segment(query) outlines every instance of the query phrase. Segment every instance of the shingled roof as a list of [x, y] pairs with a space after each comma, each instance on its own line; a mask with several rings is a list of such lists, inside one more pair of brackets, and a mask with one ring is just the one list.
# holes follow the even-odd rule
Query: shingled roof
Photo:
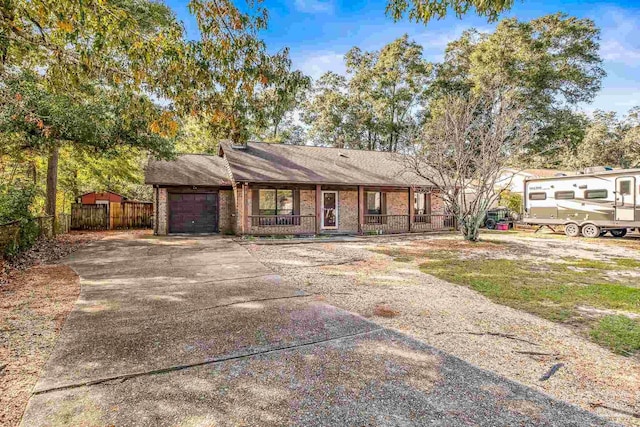
[[176, 159], [170, 161], [150, 159], [145, 171], [145, 183], [159, 185], [194, 186], [208, 186], [231, 185], [231, 180], [227, 163], [223, 158], [215, 155], [193, 154], [181, 154]]
[[384, 186], [429, 185], [426, 181], [405, 169], [401, 155], [396, 153], [323, 147], [250, 142], [243, 148], [234, 148], [230, 143], [222, 143], [221, 146], [236, 182], [291, 183]]
[[235, 182], [300, 184], [390, 186], [406, 187], [410, 185], [421, 186], [429, 186], [428, 182], [405, 169], [401, 155], [396, 153], [311, 146], [302, 146], [268, 143], [249, 142], [242, 148], [233, 147], [230, 143], [222, 142], [221, 147], [224, 157], [200, 154], [184, 154], [171, 161], [150, 159], [145, 172], [145, 180], [146, 184], [185, 186], [232, 185], [231, 173]]

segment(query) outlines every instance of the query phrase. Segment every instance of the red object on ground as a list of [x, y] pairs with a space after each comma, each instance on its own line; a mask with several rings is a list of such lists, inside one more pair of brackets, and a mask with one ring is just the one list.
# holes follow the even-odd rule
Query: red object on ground
[[496, 229], [498, 230], [505, 231], [509, 229], [509, 224], [507, 223], [499, 223], [496, 225]]

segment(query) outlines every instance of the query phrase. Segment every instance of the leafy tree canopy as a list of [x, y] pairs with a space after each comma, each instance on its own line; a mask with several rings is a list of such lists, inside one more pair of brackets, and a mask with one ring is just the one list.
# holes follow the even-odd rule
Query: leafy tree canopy
[[525, 108], [527, 113], [523, 118], [535, 125], [538, 135], [530, 145], [532, 152], [549, 150], [551, 144], [575, 145], [580, 138], [582, 121], [574, 115], [572, 110], [578, 103], [592, 101], [600, 88], [602, 79], [605, 75], [598, 49], [599, 30], [591, 20], [574, 18], [559, 13], [524, 22], [513, 19], [507, 19], [500, 22], [494, 33], [488, 34], [471, 30], [464, 33], [461, 38], [449, 44], [446, 50], [445, 61], [437, 66], [436, 77], [431, 93], [436, 98], [452, 93], [468, 93], [498, 86], [513, 94]]
[[355, 46], [344, 56], [349, 79], [328, 72], [315, 84], [313, 97], [307, 105], [303, 118], [311, 127], [311, 136], [320, 144], [333, 144], [356, 148], [381, 149], [391, 151], [398, 150], [402, 136], [416, 125], [421, 105], [424, 100], [432, 75], [433, 66], [422, 58], [422, 47], [405, 35], [383, 47], [380, 51], [365, 52]]
[[433, 19], [442, 19], [446, 17], [449, 12], [453, 12], [459, 19], [471, 11], [475, 12], [477, 15], [485, 17], [490, 21], [496, 21], [501, 13], [510, 9], [513, 6], [514, 0], [388, 0], [386, 13], [396, 21], [401, 20], [407, 13], [410, 20], [418, 22], [422, 22], [426, 24]]

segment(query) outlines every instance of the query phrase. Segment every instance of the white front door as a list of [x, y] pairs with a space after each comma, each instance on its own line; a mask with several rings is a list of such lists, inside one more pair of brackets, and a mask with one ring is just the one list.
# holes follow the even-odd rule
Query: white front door
[[322, 229], [338, 229], [338, 191], [322, 191]]
[[636, 198], [635, 177], [618, 177], [616, 180], [615, 209], [615, 221], [634, 221], [635, 219]]

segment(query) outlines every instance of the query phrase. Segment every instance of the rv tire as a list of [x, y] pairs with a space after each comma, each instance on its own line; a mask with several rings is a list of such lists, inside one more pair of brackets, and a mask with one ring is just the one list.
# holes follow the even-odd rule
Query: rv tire
[[581, 231], [579, 226], [574, 223], [570, 223], [565, 225], [564, 230], [565, 234], [569, 237], [577, 237], [579, 236]]
[[619, 238], [624, 237], [627, 233], [627, 229], [613, 229], [615, 230], [610, 230], [610, 234], [611, 233], [613, 237]]
[[594, 224], [585, 224], [582, 228], [582, 234], [584, 237], [591, 238], [596, 238], [600, 236], [600, 227], [599, 227]]

